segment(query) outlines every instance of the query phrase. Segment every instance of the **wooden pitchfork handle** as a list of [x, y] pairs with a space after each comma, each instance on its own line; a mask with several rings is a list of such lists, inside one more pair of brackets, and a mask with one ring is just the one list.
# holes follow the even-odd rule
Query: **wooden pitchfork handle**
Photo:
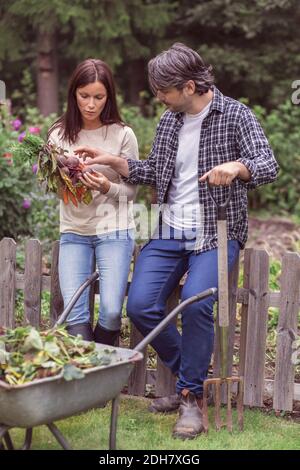
[[227, 358], [228, 338], [229, 316], [228, 276], [228, 259], [227, 236], [227, 215], [226, 210], [229, 204], [233, 191], [233, 187], [231, 184], [229, 187], [228, 195], [224, 203], [218, 204], [214, 197], [212, 188], [207, 179], [207, 186], [209, 194], [217, 210], [217, 225], [218, 247], [218, 314], [220, 333], [221, 377], [226, 377], [227, 373]]

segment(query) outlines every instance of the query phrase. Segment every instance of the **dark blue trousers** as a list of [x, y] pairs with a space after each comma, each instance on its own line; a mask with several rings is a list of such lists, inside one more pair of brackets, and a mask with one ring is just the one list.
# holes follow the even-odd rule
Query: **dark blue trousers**
[[[178, 284], [182, 276], [187, 272], [187, 277], [180, 296], [182, 301], [211, 287], [218, 287], [217, 262], [217, 248], [197, 255], [188, 247], [184, 236], [179, 239], [174, 237], [171, 230], [171, 239], [152, 239], [142, 250], [137, 261], [129, 293], [127, 305], [127, 314], [139, 331], [145, 336], [164, 318], [167, 299]], [[213, 307], [216, 298], [212, 296], [187, 307], [182, 313], [182, 334], [180, 334], [174, 324], [170, 324], [153, 340], [152, 345], [165, 365], [178, 377], [177, 386], [177, 393], [186, 388], [197, 395], [201, 395], [203, 390], [203, 382], [206, 378], [214, 343], [214, 330]], [[239, 243], [231, 239], [228, 243], [228, 263], [230, 272], [236, 260], [239, 252]]]

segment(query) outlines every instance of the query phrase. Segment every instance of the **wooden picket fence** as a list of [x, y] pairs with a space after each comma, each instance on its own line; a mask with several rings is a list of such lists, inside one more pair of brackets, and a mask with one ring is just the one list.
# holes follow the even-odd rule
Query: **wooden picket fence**
[[[291, 362], [292, 343], [297, 333], [298, 314], [300, 309], [300, 256], [296, 253], [286, 253], [282, 259], [281, 292], [269, 292], [269, 257], [265, 250], [246, 249], [243, 258], [243, 287], [238, 289], [239, 261], [235, 265], [229, 280], [230, 328], [228, 350], [228, 376], [232, 373], [235, 339], [239, 337], [239, 369], [233, 371], [244, 377], [244, 405], [262, 407], [266, 387], [273, 394], [273, 409], [289, 411], [293, 410], [293, 400], [300, 400], [300, 384], [294, 384], [295, 369]], [[15, 327], [15, 311], [16, 289], [24, 290], [24, 317], [33, 325], [39, 327], [41, 322], [41, 292], [50, 291], [50, 320], [52, 325], [62, 311], [63, 303], [59, 287], [58, 268], [59, 242], [54, 242], [52, 252], [51, 273], [47, 275], [42, 273], [42, 248], [39, 240], [27, 240], [25, 246], [25, 272], [21, 273], [16, 271], [16, 242], [12, 239], [4, 237], [0, 243], [0, 326]], [[134, 395], [144, 395], [147, 384], [154, 385], [156, 397], [174, 393], [175, 379], [158, 358], [156, 371], [147, 369], [147, 351], [144, 351], [144, 359], [137, 364], [129, 380], [128, 393]], [[268, 312], [269, 307], [279, 307], [279, 319], [277, 333], [275, 376], [273, 380], [265, 380], [266, 343]], [[214, 376], [219, 376], [218, 330], [217, 331], [212, 365]], [[168, 301], [168, 311], [178, 305], [182, 285], [178, 285]], [[130, 338], [130, 347], [133, 348], [142, 338], [139, 332], [131, 325]], [[90, 309], [94, 311], [95, 294], [99, 294], [97, 282], [90, 293]], [[140, 248], [136, 247], [133, 262], [134, 263]]]

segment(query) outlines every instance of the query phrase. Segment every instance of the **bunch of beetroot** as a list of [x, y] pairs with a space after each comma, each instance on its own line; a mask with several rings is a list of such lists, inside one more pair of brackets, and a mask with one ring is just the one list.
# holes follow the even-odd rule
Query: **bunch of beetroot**
[[56, 157], [57, 164], [60, 175], [65, 184], [62, 188], [60, 187], [58, 191], [59, 195], [67, 205], [70, 199], [74, 205], [77, 206], [79, 202], [84, 202], [88, 204], [91, 199], [91, 193], [88, 189], [80, 180], [83, 174], [87, 172], [93, 173], [92, 169], [81, 162], [78, 157], [74, 156], [67, 156], [61, 152]]
[[92, 172], [91, 168], [88, 167], [81, 163], [78, 157], [74, 156], [70, 156], [68, 157], [64, 155], [57, 155], [57, 163], [60, 169], [63, 173], [69, 177], [73, 185], [77, 184], [84, 173], [88, 172]]
[[68, 156], [66, 151], [52, 143], [46, 143], [38, 136], [29, 134], [25, 136], [22, 142], [13, 146], [12, 151], [16, 160], [20, 159], [27, 160], [30, 165], [37, 161], [37, 174], [39, 181], [45, 184], [46, 192], [50, 191], [55, 193], [67, 204], [71, 201], [76, 207], [82, 202], [88, 205], [92, 199], [91, 190], [80, 181], [80, 177], [86, 172], [92, 172], [91, 168], [80, 161], [78, 157], [74, 156]]

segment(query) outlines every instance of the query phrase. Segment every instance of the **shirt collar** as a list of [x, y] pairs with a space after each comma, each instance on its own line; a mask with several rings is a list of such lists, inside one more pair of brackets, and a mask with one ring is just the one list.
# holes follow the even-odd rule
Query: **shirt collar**
[[216, 86], [213, 86], [213, 97], [211, 106], [210, 111], [211, 112], [212, 110], [216, 110], [222, 113], [225, 111], [225, 106], [224, 95], [220, 92]]
[[[225, 109], [225, 105], [224, 96], [216, 86], [213, 86], [213, 97], [210, 109], [209, 114], [214, 110], [216, 110], [222, 113], [224, 113]], [[183, 123], [183, 117], [184, 113], [180, 112], [176, 112], [178, 113], [174, 113], [175, 118], [179, 123]]]

